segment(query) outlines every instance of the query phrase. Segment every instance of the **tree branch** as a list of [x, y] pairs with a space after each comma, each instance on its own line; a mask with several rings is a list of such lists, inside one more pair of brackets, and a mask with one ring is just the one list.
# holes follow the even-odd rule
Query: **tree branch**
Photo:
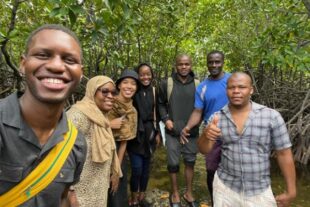
[[302, 41], [298, 43], [298, 48], [303, 47], [309, 44], [310, 44], [310, 40], [304, 40], [306, 41]]
[[12, 63], [10, 56], [7, 51], [6, 46], [9, 40], [9, 36], [12, 31], [14, 30], [15, 26], [16, 16], [19, 5], [19, 4], [24, 1], [16, 0], [15, 0], [13, 5], [11, 19], [8, 31], [6, 36], [2, 42], [0, 43], [1, 45], [1, 50], [4, 56], [5, 60], [8, 65], [13, 71], [14, 74], [17, 78], [19, 81], [21, 78], [18, 68]]
[[308, 16], [310, 19], [310, 1], [308, 0], [302, 0], [302, 1], [308, 12]]

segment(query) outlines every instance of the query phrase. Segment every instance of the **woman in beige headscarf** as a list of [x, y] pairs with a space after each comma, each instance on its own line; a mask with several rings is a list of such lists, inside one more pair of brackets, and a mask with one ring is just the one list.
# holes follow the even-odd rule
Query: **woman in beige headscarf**
[[104, 207], [107, 206], [107, 198], [110, 181], [111, 179], [111, 190], [112, 192], [117, 190], [118, 180], [122, 175], [119, 160], [117, 156], [115, 143], [108, 118], [106, 117], [108, 112], [112, 109], [114, 102], [114, 97], [116, 94], [115, 84], [109, 77], [103, 76], [96, 76], [88, 81], [86, 89], [86, 93], [83, 99], [75, 104], [67, 113], [68, 116], [79, 130], [85, 135], [88, 147], [86, 161], [80, 178], [80, 182], [73, 187], [77, 197], [80, 206], [100, 206]]

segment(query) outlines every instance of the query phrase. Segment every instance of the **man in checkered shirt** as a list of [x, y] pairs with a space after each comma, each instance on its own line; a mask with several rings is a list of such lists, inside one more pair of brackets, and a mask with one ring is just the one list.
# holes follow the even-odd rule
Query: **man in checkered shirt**
[[[212, 149], [214, 143], [218, 141], [222, 142], [222, 155], [220, 164], [214, 179], [213, 185], [214, 191], [213, 198], [215, 207], [233, 207], [237, 206], [252, 207], [268, 207], [275, 206], [284, 207], [289, 206], [290, 202], [296, 197], [295, 172], [295, 168], [291, 148], [291, 144], [283, 118], [277, 111], [251, 101], [250, 98], [253, 92], [252, 80], [246, 73], [236, 72], [228, 79], [227, 88], [227, 95], [229, 99], [229, 103], [212, 117], [207, 125], [198, 141], [199, 149], [201, 153], [206, 154]], [[272, 150], [275, 150], [278, 162], [286, 183], [286, 192], [274, 197], [270, 185], [270, 163], [269, 158]]]

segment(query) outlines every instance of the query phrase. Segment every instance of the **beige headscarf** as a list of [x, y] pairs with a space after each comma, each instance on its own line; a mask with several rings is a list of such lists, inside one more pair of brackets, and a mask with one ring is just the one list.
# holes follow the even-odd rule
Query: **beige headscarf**
[[102, 163], [111, 158], [112, 156], [112, 173], [116, 173], [121, 176], [121, 170], [119, 160], [116, 153], [116, 148], [112, 132], [109, 121], [104, 113], [100, 110], [96, 104], [94, 99], [96, 92], [98, 88], [110, 82], [115, 85], [112, 79], [106, 76], [95, 76], [88, 81], [86, 88], [86, 93], [82, 100], [77, 102], [77, 103], [71, 107], [79, 110], [92, 121], [93, 129], [95, 130], [91, 133], [92, 143], [92, 162]]

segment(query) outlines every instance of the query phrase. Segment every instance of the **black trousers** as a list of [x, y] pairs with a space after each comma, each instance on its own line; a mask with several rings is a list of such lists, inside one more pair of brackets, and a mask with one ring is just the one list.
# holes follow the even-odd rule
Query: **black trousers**
[[211, 170], [207, 170], [207, 184], [211, 199], [211, 204], [213, 207], [213, 184], [214, 176], [216, 171]]
[[108, 207], [129, 207], [128, 199], [127, 180], [128, 156], [125, 156], [122, 162], [121, 168], [122, 170], [123, 176], [124, 177], [120, 178], [118, 189], [113, 195], [112, 195], [109, 190], [108, 199]]

